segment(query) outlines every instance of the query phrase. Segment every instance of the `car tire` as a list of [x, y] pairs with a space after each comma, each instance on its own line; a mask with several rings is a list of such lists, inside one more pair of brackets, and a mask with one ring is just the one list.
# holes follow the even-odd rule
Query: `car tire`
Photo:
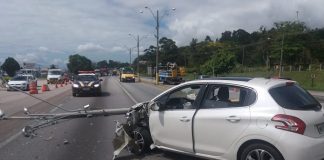
[[131, 137], [133, 138], [131, 142], [129, 143], [128, 148], [130, 152], [136, 155], [141, 155], [150, 151], [150, 146], [152, 143], [151, 135], [150, 134], [148, 130], [142, 127], [137, 127], [132, 133]]
[[72, 93], [73, 97], [76, 97], [78, 95], [76, 93]]
[[[284, 159], [280, 152], [272, 146], [268, 144], [264, 143], [255, 143], [247, 146], [243, 149], [241, 154], [240, 155], [239, 160], [244, 160], [251, 159], [251, 160], [260, 158], [264, 160], [271, 160], [269, 159], [276, 160], [284, 160]], [[263, 157], [260, 157], [261, 156]]]

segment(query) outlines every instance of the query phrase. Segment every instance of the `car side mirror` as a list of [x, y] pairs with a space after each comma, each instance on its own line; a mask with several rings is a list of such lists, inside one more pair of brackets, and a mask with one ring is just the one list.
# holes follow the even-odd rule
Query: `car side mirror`
[[103, 81], [103, 79], [100, 79], [100, 81]]

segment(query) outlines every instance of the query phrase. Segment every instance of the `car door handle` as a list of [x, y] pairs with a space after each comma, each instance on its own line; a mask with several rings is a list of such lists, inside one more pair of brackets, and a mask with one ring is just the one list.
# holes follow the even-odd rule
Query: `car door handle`
[[230, 116], [225, 119], [228, 121], [234, 123], [238, 122], [242, 119], [236, 116]]
[[191, 120], [185, 116], [183, 118], [182, 116], [179, 120], [182, 122], [189, 122]]

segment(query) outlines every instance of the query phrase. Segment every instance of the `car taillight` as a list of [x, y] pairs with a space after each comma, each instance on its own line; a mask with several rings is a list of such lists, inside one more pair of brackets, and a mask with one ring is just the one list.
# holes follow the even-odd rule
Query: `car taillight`
[[300, 119], [296, 117], [288, 115], [280, 114], [276, 115], [270, 120], [277, 122], [281, 122], [283, 124], [279, 125], [275, 125], [276, 128], [292, 132], [298, 133], [303, 135], [306, 127], [305, 123]]

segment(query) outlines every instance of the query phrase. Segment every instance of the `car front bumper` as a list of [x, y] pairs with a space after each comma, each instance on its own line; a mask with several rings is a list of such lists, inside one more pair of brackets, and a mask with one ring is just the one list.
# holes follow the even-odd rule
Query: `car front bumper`
[[92, 94], [101, 93], [101, 88], [99, 87], [84, 87], [80, 88], [72, 88], [72, 92], [76, 94]]

